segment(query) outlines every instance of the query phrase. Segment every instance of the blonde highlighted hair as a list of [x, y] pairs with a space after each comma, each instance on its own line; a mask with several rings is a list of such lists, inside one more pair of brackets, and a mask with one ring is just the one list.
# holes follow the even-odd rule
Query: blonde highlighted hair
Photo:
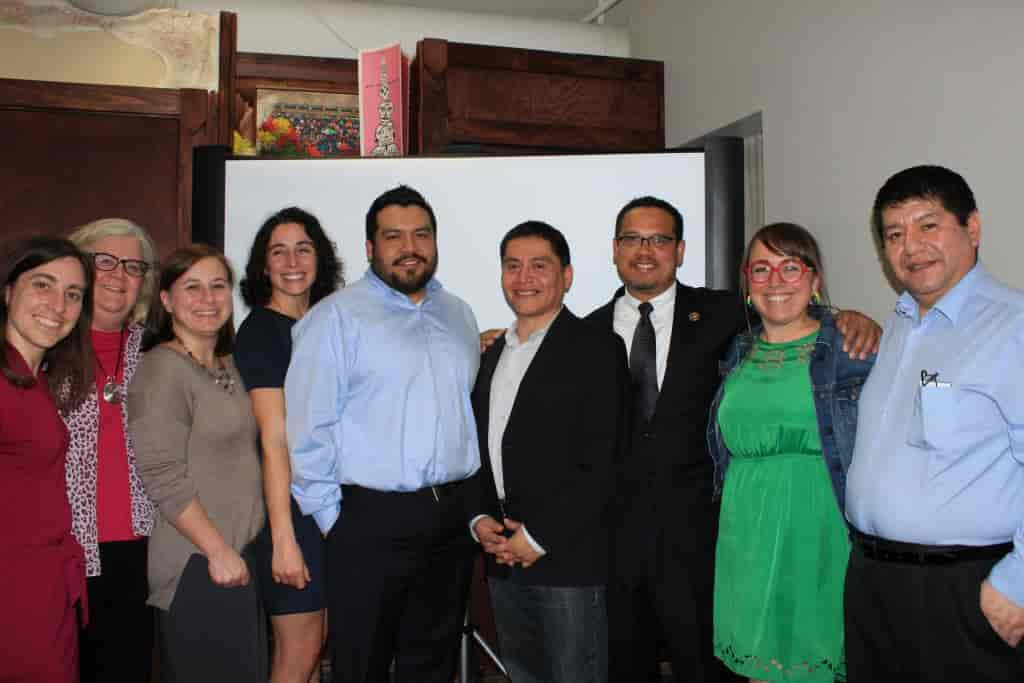
[[75, 228], [67, 238], [80, 249], [89, 253], [91, 245], [105, 238], [131, 236], [138, 240], [142, 255], [142, 259], [150, 264], [150, 268], [143, 278], [138, 300], [133, 309], [129, 322], [144, 323], [155, 295], [158, 271], [155, 245], [146, 230], [132, 221], [121, 218], [102, 218]]

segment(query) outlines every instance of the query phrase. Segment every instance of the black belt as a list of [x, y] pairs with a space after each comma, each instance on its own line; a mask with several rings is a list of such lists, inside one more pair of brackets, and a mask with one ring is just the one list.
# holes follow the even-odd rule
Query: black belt
[[850, 536], [853, 544], [867, 558], [883, 562], [924, 565], [941, 564], [951, 564], [959, 562], [998, 559], [1003, 557], [1013, 549], [1013, 544], [1009, 542], [994, 545], [978, 546], [950, 545], [925, 545], [893, 541], [872, 536], [851, 528]]
[[456, 494], [458, 486], [466, 480], [458, 480], [440, 484], [432, 485], [411, 491], [383, 491], [355, 485], [341, 484], [343, 496], [348, 496], [354, 494], [373, 494], [383, 496], [410, 496], [427, 497], [437, 502], [447, 499]]

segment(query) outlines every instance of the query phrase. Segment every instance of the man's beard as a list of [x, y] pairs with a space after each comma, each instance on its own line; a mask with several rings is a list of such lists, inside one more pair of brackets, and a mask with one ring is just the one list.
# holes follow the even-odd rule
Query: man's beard
[[[394, 270], [389, 273], [382, 268], [379, 261], [375, 256], [371, 263], [371, 268], [378, 277], [398, 292], [407, 295], [414, 294], [423, 290], [436, 271], [438, 261], [437, 257], [431, 262], [418, 255], [412, 255], [427, 265], [421, 274], [404, 278], [401, 270]], [[397, 262], [409, 258], [409, 255], [404, 255], [394, 261]]]

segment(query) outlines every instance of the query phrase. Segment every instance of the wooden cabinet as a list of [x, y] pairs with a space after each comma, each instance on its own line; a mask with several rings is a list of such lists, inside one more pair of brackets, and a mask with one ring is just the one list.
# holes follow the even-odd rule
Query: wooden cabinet
[[215, 95], [204, 91], [61, 83], [0, 78], [0, 128], [6, 131], [5, 162], [0, 169], [0, 211], [4, 213], [3, 240], [40, 233], [63, 234], [83, 223], [102, 217], [124, 217], [141, 224], [152, 234], [161, 255], [191, 240], [193, 147], [216, 141]]
[[455, 43], [437, 39], [425, 39], [419, 42], [412, 69], [413, 153], [428, 155], [452, 153], [504, 154], [662, 151], [664, 146], [663, 62]]

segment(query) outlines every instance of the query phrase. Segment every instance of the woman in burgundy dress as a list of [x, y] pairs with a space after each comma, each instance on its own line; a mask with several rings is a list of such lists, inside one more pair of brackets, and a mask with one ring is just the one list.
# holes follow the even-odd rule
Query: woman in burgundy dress
[[7, 682], [60, 683], [78, 681], [78, 621], [76, 607], [84, 592], [83, 552], [71, 534], [71, 515], [66, 493], [64, 456], [69, 436], [57, 410], [68, 411], [81, 402], [92, 381], [89, 346], [92, 264], [73, 244], [63, 239], [35, 237], [15, 245], [0, 262], [0, 283], [3, 287], [0, 317], [4, 332], [4, 353], [0, 355], [0, 554], [3, 569], [0, 584], [0, 680]]

